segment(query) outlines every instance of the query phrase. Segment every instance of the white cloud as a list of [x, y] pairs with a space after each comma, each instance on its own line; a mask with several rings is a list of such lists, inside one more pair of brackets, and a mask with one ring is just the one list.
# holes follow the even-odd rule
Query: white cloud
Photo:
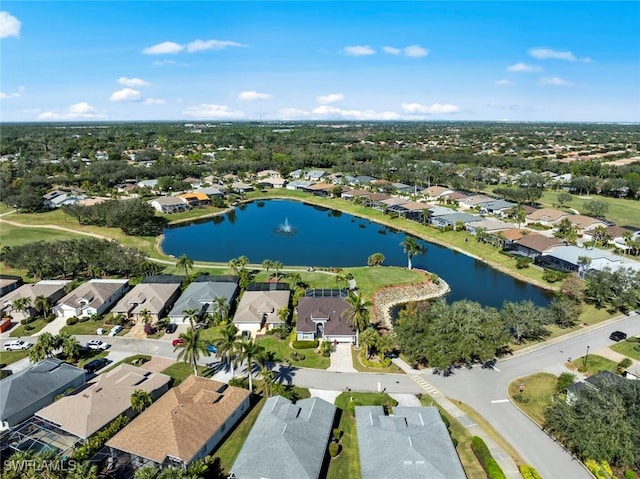
[[272, 95], [268, 93], [260, 93], [256, 91], [242, 91], [238, 96], [239, 99], [245, 101], [265, 100], [272, 97]]
[[405, 56], [410, 57], [416, 58], [425, 57], [429, 54], [429, 50], [424, 48], [419, 45], [412, 45], [405, 48], [404, 47], [404, 52]]
[[376, 53], [374, 49], [368, 45], [358, 45], [354, 46], [348, 46], [344, 48], [344, 53], [350, 56], [363, 56], [372, 55]]
[[383, 49], [384, 52], [388, 54], [395, 55], [399, 55], [403, 52], [402, 51], [401, 49], [389, 46], [384, 46]]
[[0, 38], [13, 37], [19, 37], [21, 25], [21, 22], [15, 17], [5, 11], [0, 11]]
[[230, 108], [224, 105], [206, 104], [202, 104], [192, 107], [187, 107], [182, 113], [187, 116], [191, 117], [216, 119], [220, 118], [231, 119], [239, 119], [244, 117], [244, 113], [239, 111], [228, 109]]
[[137, 90], [129, 88], [124, 88], [113, 93], [110, 98], [110, 101], [115, 102], [132, 101], [136, 101], [141, 99], [141, 93]]
[[160, 60], [158, 61], [154, 61], [152, 64], [156, 66], [161, 66], [170, 64], [174, 64], [177, 62], [174, 60]]
[[9, 93], [0, 92], [0, 100], [5, 99], [10, 99], [17, 98], [21, 97], [25, 90], [25, 86], [20, 86], [17, 91]]
[[559, 77], [547, 77], [539, 79], [539, 84], [543, 85], [562, 86], [570, 86], [574, 85], [570, 82]]
[[527, 73], [532, 72], [539, 72], [543, 70], [539, 66], [526, 64], [522, 62], [519, 62], [507, 67], [507, 71], [512, 72], [523, 72]]
[[545, 60], [546, 59], [551, 59], [564, 60], [572, 62], [583, 62], [588, 63], [592, 62], [591, 58], [587, 57], [581, 58], [576, 57], [571, 51], [559, 51], [547, 48], [533, 48], [528, 51], [529, 55], [537, 59]]
[[324, 104], [334, 103], [336, 102], [343, 101], [345, 97], [342, 93], [334, 93], [332, 94], [324, 95], [316, 97], [316, 101], [319, 103]]
[[187, 44], [186, 48], [187, 52], [194, 52], [207, 50], [214, 49], [224, 49], [230, 47], [243, 47], [247, 46], [233, 41], [226, 41], [210, 39], [212, 40], [206, 40], [206, 41], [198, 39], [191, 42]]
[[152, 46], [144, 49], [141, 53], [153, 55], [164, 54], [174, 54], [183, 51], [184, 47], [174, 42], [167, 41]]
[[81, 119], [90, 119], [103, 118], [106, 116], [101, 114], [92, 106], [86, 102], [79, 102], [69, 106], [67, 112], [63, 113], [59, 113], [52, 111], [41, 113], [37, 118], [41, 120], [57, 120], [64, 119], [68, 120]]
[[496, 81], [495, 80], [495, 84], [500, 85], [510, 85], [514, 84], [514, 82], [510, 80], [506, 79], [501, 79]]
[[394, 112], [378, 112], [371, 110], [345, 110], [331, 106], [323, 105], [312, 110], [311, 114], [323, 117], [333, 117], [345, 119], [360, 120], [397, 120], [401, 118], [400, 115]]
[[134, 78], [120, 77], [117, 81], [118, 83], [127, 87], [140, 87], [149, 86], [149, 82], [143, 80], [138, 78]]
[[407, 113], [412, 114], [449, 114], [461, 112], [458, 106], [450, 104], [443, 104], [435, 103], [431, 105], [425, 105], [418, 103], [402, 103], [401, 106], [403, 110]]
[[146, 98], [143, 102], [144, 104], [149, 105], [157, 105], [166, 104], [166, 100], [157, 98]]

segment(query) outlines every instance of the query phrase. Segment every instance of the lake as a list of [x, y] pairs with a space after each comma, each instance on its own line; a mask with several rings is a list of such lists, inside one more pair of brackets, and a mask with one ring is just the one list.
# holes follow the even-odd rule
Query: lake
[[[406, 236], [404, 232], [338, 211], [289, 200], [267, 200], [246, 203], [225, 214], [188, 224], [169, 227], [164, 230], [163, 251], [176, 257], [185, 254], [195, 261], [226, 262], [240, 256], [247, 256], [251, 263], [260, 264], [265, 259], [281, 262], [285, 265], [324, 267], [366, 266], [368, 257], [378, 251], [385, 256], [385, 265], [406, 266], [407, 258], [400, 244]], [[518, 280], [466, 255], [439, 245], [419, 240], [427, 249], [426, 253], [413, 258], [413, 266], [433, 272], [445, 279], [453, 291], [446, 297], [450, 301], [469, 299], [485, 305], [499, 307], [504, 300], [517, 301], [528, 299], [539, 305], [548, 305], [551, 294], [542, 289]], [[283, 231], [285, 223], [292, 229], [289, 233]]]

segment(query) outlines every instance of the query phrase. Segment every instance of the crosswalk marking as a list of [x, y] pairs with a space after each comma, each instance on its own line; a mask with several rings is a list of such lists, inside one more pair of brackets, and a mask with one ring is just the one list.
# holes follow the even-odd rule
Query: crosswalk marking
[[440, 394], [440, 392], [433, 386], [428, 382], [422, 376], [418, 375], [412, 375], [411, 378], [413, 380], [425, 390], [432, 396], [435, 396]]

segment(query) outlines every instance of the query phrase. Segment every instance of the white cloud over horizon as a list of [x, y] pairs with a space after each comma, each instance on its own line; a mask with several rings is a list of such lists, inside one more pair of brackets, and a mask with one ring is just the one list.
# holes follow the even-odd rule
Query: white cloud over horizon
[[9, 93], [0, 92], [0, 100], [18, 98], [22, 96], [22, 95], [25, 91], [26, 90], [24, 86], [20, 86], [17, 91], [16, 91]]
[[246, 47], [247, 45], [232, 41], [224, 40], [214, 40], [216, 39], [204, 40], [196, 39], [184, 45], [179, 44], [174, 42], [168, 41], [153, 45], [142, 50], [143, 54], [153, 55], [168, 54], [176, 54], [185, 51], [189, 53], [192, 53], [209, 50], [219, 50], [231, 47]]
[[334, 118], [358, 120], [398, 120], [402, 118], [398, 113], [387, 111], [383, 112], [379, 112], [372, 110], [346, 110], [327, 105], [323, 105], [313, 109], [310, 114], [325, 118]]
[[174, 42], [166, 41], [143, 49], [142, 53], [151, 55], [166, 54], [175, 54], [183, 50], [185, 47]]
[[350, 56], [364, 56], [373, 55], [377, 53], [371, 46], [367, 45], [355, 45], [353, 46], [348, 46], [344, 47], [344, 53]]
[[0, 11], [0, 38], [14, 37], [18, 38], [20, 36], [21, 22], [17, 18], [6, 11]]
[[266, 93], [261, 93], [254, 90], [252, 91], [243, 91], [238, 95], [238, 99], [245, 101], [249, 101], [264, 100], [272, 98], [272, 94]]
[[559, 77], [544, 77], [546, 78], [541, 78], [538, 83], [541, 85], [564, 86], [573, 86], [573, 83], [570, 82]]
[[594, 60], [588, 57], [579, 58], [574, 55], [571, 51], [559, 51], [548, 48], [533, 48], [528, 51], [529, 55], [537, 59], [543, 60], [547, 59], [551, 59], [564, 60], [572, 62], [579, 62], [590, 63]]
[[148, 86], [151, 84], [150, 83], [144, 80], [137, 78], [120, 77], [117, 81], [118, 83], [127, 87], [141, 87]]
[[331, 94], [316, 96], [315, 101], [321, 104], [328, 104], [343, 101], [345, 97], [344, 94], [340, 93], [333, 93]]
[[40, 120], [64, 120], [105, 118], [107, 116], [102, 114], [87, 102], [79, 102], [69, 106], [66, 112], [62, 113], [58, 113], [53, 111], [48, 111], [40, 114], [37, 118]]
[[130, 88], [124, 88], [113, 93], [110, 97], [110, 101], [115, 102], [133, 101], [137, 101], [141, 99], [141, 92]]
[[233, 110], [224, 105], [208, 104], [203, 103], [199, 105], [185, 108], [182, 112], [186, 116], [205, 119], [209, 118], [214, 119], [239, 119], [244, 118], [244, 112]]
[[518, 72], [526, 73], [541, 72], [542, 68], [538, 66], [534, 65], [527, 64], [522, 62], [519, 62], [509, 66], [505, 69], [509, 72], [513, 72], [520, 73]]
[[393, 55], [403, 55], [407, 57], [419, 58], [428, 56], [429, 50], [422, 47], [422, 46], [415, 44], [403, 48], [399, 48], [388, 46], [384, 46], [382, 49], [385, 53]]
[[407, 113], [412, 114], [450, 114], [457, 113], [461, 111], [459, 107], [455, 105], [449, 104], [443, 104], [435, 103], [431, 105], [425, 105], [418, 103], [402, 103], [401, 106], [403, 110]]

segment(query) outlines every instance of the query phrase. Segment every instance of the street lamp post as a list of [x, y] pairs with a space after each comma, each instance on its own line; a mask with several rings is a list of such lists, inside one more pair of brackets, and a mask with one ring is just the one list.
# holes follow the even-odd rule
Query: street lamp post
[[583, 365], [586, 371], [588, 358], [589, 350], [589, 345], [587, 345], [587, 347], [586, 354], [584, 358]]

